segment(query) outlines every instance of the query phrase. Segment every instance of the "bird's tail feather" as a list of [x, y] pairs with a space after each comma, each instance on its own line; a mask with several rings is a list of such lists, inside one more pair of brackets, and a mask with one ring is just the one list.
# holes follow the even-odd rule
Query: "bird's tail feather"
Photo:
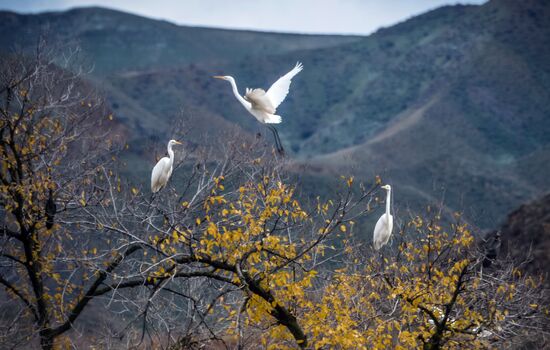
[[278, 115], [268, 114], [267, 119], [266, 117], [265, 123], [270, 124], [278, 124], [282, 122], [282, 117]]

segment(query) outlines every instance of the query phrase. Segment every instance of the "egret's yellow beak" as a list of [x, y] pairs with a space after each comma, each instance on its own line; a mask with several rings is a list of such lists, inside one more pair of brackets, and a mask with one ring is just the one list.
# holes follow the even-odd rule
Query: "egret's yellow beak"
[[213, 76], [213, 78], [225, 80], [226, 79], [222, 76]]
[[178, 141], [175, 141], [176, 144], [182, 145], [182, 143]]

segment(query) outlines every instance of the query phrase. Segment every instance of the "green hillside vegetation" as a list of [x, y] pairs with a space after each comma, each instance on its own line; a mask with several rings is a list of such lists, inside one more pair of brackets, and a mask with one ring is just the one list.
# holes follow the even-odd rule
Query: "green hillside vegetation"
[[37, 35], [46, 35], [53, 41], [72, 42], [81, 46], [87, 56], [94, 66], [94, 74], [101, 75], [124, 71], [173, 68], [192, 63], [214, 60], [231, 60], [242, 59], [250, 55], [265, 54], [266, 51], [286, 52], [302, 48], [315, 48], [332, 45], [336, 43], [355, 41], [355, 37], [258, 33], [250, 31], [233, 31], [195, 27], [178, 26], [165, 21], [159, 21], [104, 8], [79, 8], [64, 12], [51, 12], [28, 16], [23, 16], [9, 12], [0, 12], [2, 19], [0, 28], [4, 34], [0, 40], [3, 48], [9, 47], [16, 43], [23, 47], [35, 45]]
[[306, 69], [294, 80], [289, 96], [278, 112], [284, 119], [278, 130], [291, 158], [288, 166], [299, 171], [308, 188], [329, 192], [335, 175], [350, 174], [363, 181], [378, 173], [391, 181], [403, 212], [423, 206], [427, 202], [444, 203], [446, 212], [463, 211], [472, 222], [482, 227], [493, 227], [512, 208], [550, 188], [548, 169], [550, 134], [550, 5], [539, 1], [492, 0], [481, 6], [445, 6], [365, 37], [294, 35], [184, 27], [100, 8], [90, 8], [36, 15], [1, 14], [2, 47], [31, 46], [34, 37], [48, 26], [51, 38], [78, 43], [90, 62], [94, 64], [93, 79], [104, 92], [117, 119], [124, 124], [129, 145], [128, 162], [138, 166], [141, 159], [149, 162], [138, 169], [145, 175], [153, 164], [153, 153], [163, 152], [165, 142], [174, 132], [174, 123], [183, 123], [189, 130], [184, 139], [194, 146], [223, 144], [228, 137], [251, 138], [261, 131], [269, 142], [271, 136], [235, 101], [228, 84], [210, 78], [216, 74], [234, 75], [241, 91], [246, 87], [266, 87], [300, 60]]

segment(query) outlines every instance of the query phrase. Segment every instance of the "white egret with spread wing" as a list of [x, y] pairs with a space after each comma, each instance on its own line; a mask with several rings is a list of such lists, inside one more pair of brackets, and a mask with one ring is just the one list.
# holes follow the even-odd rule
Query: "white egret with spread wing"
[[280, 154], [284, 152], [277, 130], [272, 124], [278, 124], [282, 122], [282, 117], [275, 114], [278, 107], [286, 97], [288, 93], [292, 78], [300, 72], [303, 68], [302, 64], [299, 61], [294, 68], [286, 74], [281, 77], [266, 91], [260, 88], [252, 89], [247, 88], [244, 97], [240, 95], [234, 78], [230, 76], [214, 76], [214, 78], [225, 80], [230, 82], [234, 94], [236, 98], [245, 108], [251, 114], [261, 123], [266, 125], [272, 131], [274, 135], [277, 149]]
[[170, 156], [161, 158], [154, 167], [152, 171], [151, 180], [151, 191], [154, 193], [158, 192], [161, 189], [166, 185], [172, 173], [174, 160], [174, 153], [172, 149], [173, 145], [181, 145], [181, 143], [175, 140], [170, 140], [167, 147], [168, 155]]
[[380, 217], [375, 226], [373, 238], [374, 249], [378, 250], [388, 242], [392, 232], [393, 226], [393, 217], [390, 212], [391, 192], [391, 186], [389, 185], [380, 186], [387, 191], [386, 204], [386, 212]]

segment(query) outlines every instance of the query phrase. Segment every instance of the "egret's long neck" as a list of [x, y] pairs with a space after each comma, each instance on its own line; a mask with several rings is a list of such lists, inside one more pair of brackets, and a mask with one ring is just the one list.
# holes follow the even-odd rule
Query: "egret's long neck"
[[170, 164], [172, 165], [174, 161], [174, 153], [172, 149], [172, 144], [170, 143], [167, 148], [168, 154], [169, 154]]
[[229, 80], [229, 81], [232, 87], [232, 90], [236, 98], [245, 108], [249, 109], [251, 108], [251, 104], [247, 101], [240, 95], [236, 84], [234, 80], [233, 79]]
[[386, 215], [390, 216], [390, 210], [391, 194], [391, 189], [389, 190], [387, 190], [386, 207]]

